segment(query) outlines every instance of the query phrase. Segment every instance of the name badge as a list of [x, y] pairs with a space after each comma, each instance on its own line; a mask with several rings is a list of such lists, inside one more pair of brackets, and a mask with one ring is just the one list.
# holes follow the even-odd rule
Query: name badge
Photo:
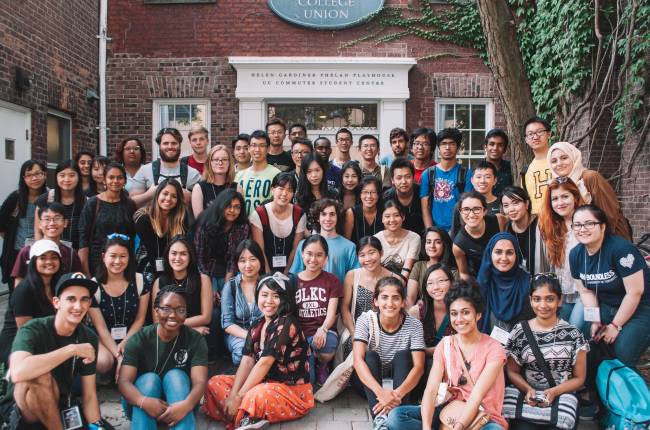
[[126, 337], [127, 333], [127, 327], [115, 327], [111, 328], [111, 337], [115, 340], [122, 340]]
[[507, 331], [495, 325], [490, 335], [493, 338], [503, 345], [506, 345], [508, 341], [510, 333]]
[[588, 322], [597, 322], [597, 323], [601, 322], [600, 317], [600, 308], [598, 307], [585, 307], [584, 310], [584, 320]]
[[163, 272], [164, 270], [164, 260], [161, 258], [159, 258], [155, 260], [156, 271], [159, 272]]
[[61, 411], [61, 416], [64, 430], [72, 430], [79, 429], [83, 428], [83, 422], [81, 417], [80, 410], [78, 406], [73, 406], [75, 407], [68, 408]]
[[279, 256], [273, 256], [272, 261], [272, 266], [275, 268], [283, 268], [287, 266], [287, 257], [283, 255]]
[[384, 390], [388, 390], [392, 391], [393, 389], [393, 379], [388, 378], [384, 378], [382, 381], [382, 387]]

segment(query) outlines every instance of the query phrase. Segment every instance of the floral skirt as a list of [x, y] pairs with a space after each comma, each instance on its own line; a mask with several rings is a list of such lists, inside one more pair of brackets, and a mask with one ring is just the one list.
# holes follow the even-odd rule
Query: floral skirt
[[225, 412], [225, 403], [231, 392], [235, 377], [230, 375], [216, 375], [209, 380], [205, 395], [205, 401], [202, 407], [203, 411], [209, 418], [226, 423], [228, 429], [232, 429], [237, 426], [245, 413], [254, 418], [267, 420], [272, 423], [293, 420], [303, 417], [314, 407], [314, 398], [311, 384], [290, 385], [274, 382], [267, 382], [258, 384], [245, 394], [240, 405], [234, 422], [229, 422]]

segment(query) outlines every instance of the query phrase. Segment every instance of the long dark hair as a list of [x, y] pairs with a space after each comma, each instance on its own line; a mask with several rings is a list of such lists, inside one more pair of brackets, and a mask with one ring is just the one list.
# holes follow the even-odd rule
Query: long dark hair
[[82, 177], [78, 164], [72, 160], [65, 160], [58, 164], [55, 170], [54, 193], [53, 201], [61, 202], [61, 189], [58, 183], [56, 176], [64, 170], [69, 169], [73, 170], [77, 174], [78, 180], [77, 186], [75, 187], [74, 194], [74, 202], [75, 206], [79, 205], [78, 211], [80, 212], [86, 200], [84, 196]]
[[[108, 173], [111, 169], [116, 169], [120, 170], [126, 182], [127, 177], [127, 173], [125, 168], [122, 164], [115, 162], [110, 162], [104, 166], [104, 177], [106, 177]], [[120, 194], [120, 202], [124, 208], [124, 204], [128, 202], [132, 202], [128, 194], [123, 187]], [[133, 202], [133, 206], [135, 206], [134, 204]]]
[[[45, 287], [41, 276], [36, 267], [37, 263], [37, 257], [33, 257], [28, 264], [25, 278], [23, 282], [26, 282], [30, 289], [32, 294], [33, 301], [39, 311], [43, 314], [53, 315], [55, 313], [55, 309], [44, 291]], [[63, 272], [63, 267], [61, 259], [59, 255], [59, 268], [56, 274], [52, 278], [50, 282], [50, 287], [53, 293], [54, 289], [54, 286]]]
[[[17, 203], [18, 213], [19, 218], [25, 217], [28, 203], [29, 191], [24, 177], [27, 172], [35, 166], [39, 166], [45, 175], [47, 172], [46, 166], [42, 162], [31, 159], [24, 162], [21, 167], [18, 188], [18, 201]], [[45, 193], [47, 190], [45, 180], [38, 193], [39, 195]]]
[[440, 237], [443, 243], [444, 248], [442, 257], [440, 259], [440, 263], [444, 264], [448, 267], [454, 269], [457, 267], [455, 258], [453, 254], [453, 242], [447, 232], [437, 226], [433, 226], [425, 229], [422, 234], [421, 239], [421, 246], [420, 259], [424, 261], [428, 261], [429, 257], [426, 253], [425, 247], [427, 235], [430, 233], [437, 233]]
[[[224, 216], [226, 208], [230, 205], [233, 200], [238, 200], [241, 206], [241, 211], [239, 217], [235, 220], [235, 224], [248, 224], [248, 219], [246, 216], [245, 202], [242, 195], [238, 191], [228, 188], [219, 193], [217, 196], [200, 215], [197, 221], [197, 228], [201, 228], [205, 229], [211, 239], [220, 239], [220, 235], [224, 232], [224, 224], [225, 220]], [[222, 246], [223, 244], [218, 245]]]
[[360, 199], [362, 183], [363, 175], [360, 167], [358, 161], [354, 160], [350, 160], [343, 165], [341, 171], [341, 180], [339, 188], [339, 195], [342, 201], [346, 190], [343, 184], [343, 176], [346, 170], [352, 169], [358, 178], [358, 182], [356, 188], [354, 189], [355, 197], [355, 205], [360, 203]]
[[[92, 195], [96, 194], [100, 191], [97, 188], [97, 183], [92, 176], [92, 170], [95, 165], [100, 165], [104, 167], [104, 172], [107, 165], [111, 163], [110, 159], [105, 156], [97, 155], [93, 157], [91, 164], [91, 170], [89, 190], [89, 194]], [[104, 175], [105, 177], [105, 172]]]
[[[103, 248], [103, 254], [112, 246], [120, 246], [127, 249], [129, 258], [128, 264], [124, 272], [124, 278], [130, 283], [135, 283], [135, 259], [132, 248], [129, 241], [116, 236], [114, 236], [107, 240]], [[102, 284], [106, 283], [108, 278], [108, 271], [102, 257], [101, 263], [96, 267], [95, 279]]]
[[307, 177], [307, 171], [312, 162], [316, 162], [323, 172], [321, 183], [319, 185], [319, 190], [322, 197], [327, 197], [327, 179], [326, 175], [327, 171], [327, 162], [314, 152], [306, 155], [303, 159], [301, 165], [301, 169], [296, 196], [296, 200], [301, 207], [305, 210], [308, 210], [311, 204], [316, 198], [312, 190], [312, 186]]
[[244, 251], [249, 251], [255, 258], [259, 260], [260, 268], [258, 276], [262, 276], [265, 270], [265, 260], [263, 252], [260, 246], [254, 240], [250, 239], [245, 239], [243, 242], [239, 243], [235, 251], [234, 258], [235, 263], [237, 264], [241, 256]]
[[187, 295], [191, 296], [197, 292], [200, 292], [201, 284], [201, 276], [198, 267], [196, 254], [193, 246], [184, 236], [177, 236], [172, 238], [165, 249], [163, 256], [164, 271], [159, 278], [159, 286], [175, 285], [176, 281], [170, 264], [169, 263], [169, 255], [171, 247], [177, 243], [182, 243], [188, 251], [189, 261], [187, 269], [187, 275], [185, 287]]
[[436, 263], [431, 266], [426, 270], [423, 278], [424, 280], [420, 286], [419, 294], [423, 304], [423, 313], [424, 315], [422, 321], [424, 332], [424, 337], [427, 344], [431, 344], [435, 338], [435, 319], [433, 298], [427, 293], [427, 287], [428, 279], [432, 273], [438, 270], [442, 270], [448, 278], [450, 283], [450, 288], [454, 281], [454, 277], [449, 267], [444, 264]]

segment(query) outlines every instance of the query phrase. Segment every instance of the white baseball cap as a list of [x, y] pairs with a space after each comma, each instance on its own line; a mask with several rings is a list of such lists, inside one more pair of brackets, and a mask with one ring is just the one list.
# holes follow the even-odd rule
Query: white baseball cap
[[54, 251], [57, 255], [61, 256], [60, 250], [58, 246], [54, 241], [47, 239], [42, 239], [33, 243], [30, 248], [29, 258], [30, 260], [34, 257], [38, 257], [50, 251]]

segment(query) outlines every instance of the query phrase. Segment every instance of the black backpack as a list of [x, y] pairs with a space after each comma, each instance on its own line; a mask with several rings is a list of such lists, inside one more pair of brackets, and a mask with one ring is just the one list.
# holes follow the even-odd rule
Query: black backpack
[[[167, 179], [180, 178], [180, 181], [183, 188], [186, 188], [188, 175], [188, 164], [181, 160], [180, 165], [180, 175], [162, 176]], [[161, 161], [158, 159], [152, 162], [152, 170], [154, 182], [154, 185], [158, 185], [161, 174]]]

